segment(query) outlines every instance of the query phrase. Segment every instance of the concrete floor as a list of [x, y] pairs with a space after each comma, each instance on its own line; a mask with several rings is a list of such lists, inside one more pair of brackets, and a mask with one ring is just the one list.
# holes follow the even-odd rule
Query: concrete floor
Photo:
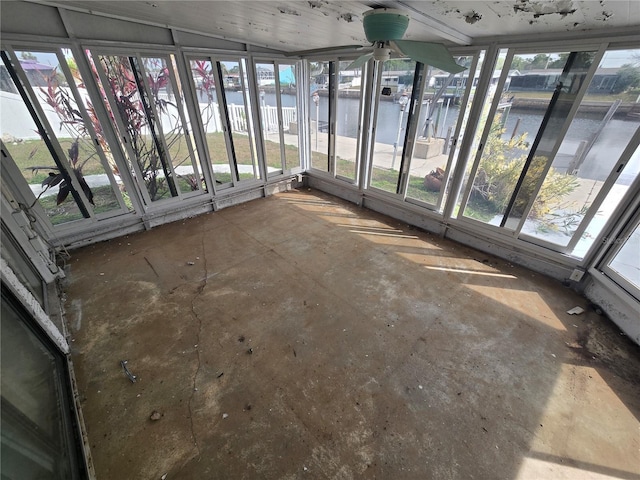
[[[98, 479], [273, 479], [640, 479], [640, 349], [593, 311], [574, 317], [565, 311], [588, 302], [557, 282], [318, 192], [304, 189], [266, 198], [72, 252], [66, 288], [66, 311], [81, 402]], [[119, 364], [124, 359], [139, 381], [130, 383]]]

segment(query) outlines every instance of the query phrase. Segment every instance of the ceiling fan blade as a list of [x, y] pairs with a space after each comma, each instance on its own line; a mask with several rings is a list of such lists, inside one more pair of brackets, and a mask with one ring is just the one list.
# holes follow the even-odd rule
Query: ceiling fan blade
[[435, 67], [450, 73], [459, 73], [467, 68], [457, 64], [452, 56], [443, 44], [405, 40], [394, 40], [394, 42], [403, 54], [412, 59], [421, 63]]
[[347, 45], [341, 46], [328, 47], [313, 49], [297, 51], [289, 52], [285, 52], [284, 57], [300, 56], [304, 56], [320, 54], [329, 53], [340, 53], [346, 51], [356, 51], [361, 50], [366, 47], [362, 45]]
[[364, 55], [363, 55], [358, 58], [347, 67], [347, 70], [350, 70], [362, 67], [373, 55], [373, 53], [369, 53]]

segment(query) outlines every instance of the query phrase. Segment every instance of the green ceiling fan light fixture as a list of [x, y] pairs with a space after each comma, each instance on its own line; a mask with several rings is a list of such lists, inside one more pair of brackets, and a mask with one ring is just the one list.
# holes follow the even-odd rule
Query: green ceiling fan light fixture
[[[400, 10], [387, 8], [376, 8], [363, 13], [363, 26], [366, 38], [372, 45], [368, 47], [356, 47], [367, 52], [350, 64], [346, 69], [350, 70], [360, 68], [372, 58], [377, 61], [384, 61], [389, 59], [392, 53], [397, 54], [400, 58], [407, 57], [415, 61], [437, 68], [446, 72], [455, 74], [463, 71], [467, 68], [457, 64], [445, 46], [439, 43], [415, 41], [402, 39], [407, 30], [410, 19], [409, 15]], [[330, 47], [289, 53], [285, 56], [304, 55], [315, 55], [330, 52], [334, 53], [340, 50], [351, 49], [351, 45], [343, 47]]]
[[409, 16], [399, 10], [383, 8], [385, 9], [375, 9], [367, 11], [363, 15], [363, 24], [365, 35], [368, 41], [372, 43], [383, 41], [396, 40], [402, 39], [409, 25]]

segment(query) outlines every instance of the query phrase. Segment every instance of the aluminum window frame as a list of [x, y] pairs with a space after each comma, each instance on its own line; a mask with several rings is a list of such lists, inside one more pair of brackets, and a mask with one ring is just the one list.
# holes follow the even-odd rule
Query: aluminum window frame
[[[582, 85], [563, 124], [562, 130], [555, 142], [553, 150], [554, 154], [558, 151], [578, 110], [603, 56], [611, 48], [607, 42], [576, 45], [545, 44], [544, 47], [538, 46], [519, 46], [515, 47], [501, 46], [499, 50], [508, 49], [496, 91], [480, 142], [480, 147], [476, 153], [472, 169], [469, 174], [469, 179], [462, 194], [461, 202], [456, 221], [471, 225], [479, 230], [501, 232], [506, 236], [542, 247], [564, 255], [569, 255], [581, 237], [577, 233], [583, 233], [587, 226], [586, 215], [581, 224], [581, 232], [576, 231], [567, 246], [561, 246], [526, 234], [521, 231], [526, 221], [526, 214], [520, 219], [516, 228], [512, 229], [501, 226], [488, 224], [463, 215], [469, 199], [470, 193], [482, 156], [482, 152], [500, 101], [500, 96], [496, 93], [504, 91], [504, 87], [513, 59], [514, 55], [549, 53], [557, 53], [553, 50], [560, 49], [571, 52], [580, 52], [595, 51], [596, 54]], [[528, 214], [552, 164], [553, 160], [547, 164], [541, 179], [536, 186], [536, 192], [529, 201], [526, 212]], [[602, 194], [598, 207], [604, 199], [610, 188]], [[590, 208], [590, 220], [598, 210]]]

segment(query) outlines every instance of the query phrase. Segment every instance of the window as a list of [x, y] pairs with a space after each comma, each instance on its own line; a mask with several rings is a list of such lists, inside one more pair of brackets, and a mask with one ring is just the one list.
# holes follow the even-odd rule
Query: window
[[621, 238], [609, 239], [609, 244], [613, 244], [615, 253], [610, 261], [603, 271], [613, 279], [630, 293], [640, 300], [640, 223], [636, 222], [635, 226], [628, 235]]
[[192, 192], [200, 192], [204, 190], [203, 180], [192, 138], [187, 127], [189, 123], [183, 106], [183, 95], [177, 80], [175, 64], [172, 55], [155, 56], [98, 54], [87, 52], [101, 85], [104, 100], [121, 138], [123, 150], [127, 152], [130, 163], [130, 168], [138, 182], [142, 196], [146, 204], [175, 197], [182, 197]]
[[79, 448], [76, 427], [73, 422], [72, 406], [64, 358], [36, 329], [31, 327], [29, 319], [3, 285], [2, 291], [1, 354], [1, 422], [2, 436], [0, 446], [3, 478], [72, 480], [86, 478]]
[[53, 226], [95, 216], [98, 220], [132, 209], [121, 194], [116, 174], [117, 170], [109, 146], [104, 137], [102, 127], [89, 98], [72, 52], [68, 49], [46, 50], [36, 49], [9, 49], [3, 53], [4, 70], [9, 74], [5, 81], [12, 86], [10, 93], [3, 90], [1, 98], [3, 111], [12, 121], [3, 122], [2, 133], [8, 161], [14, 161], [29, 189], [21, 191], [28, 208], [39, 207]]
[[259, 94], [260, 126], [268, 175], [272, 176], [297, 168], [300, 164], [298, 131], [297, 126], [297, 92], [296, 69], [295, 65], [276, 62], [262, 62], [256, 64], [256, 80]]
[[[607, 220], [640, 171], [638, 144], [639, 118], [635, 112], [637, 104], [632, 85], [640, 70], [636, 60], [640, 50], [594, 51], [528, 53], [502, 50], [495, 69], [501, 73], [495, 87], [489, 89], [490, 108], [486, 113], [487, 122], [479, 142], [478, 154], [469, 169], [458, 218], [482, 223], [507, 235], [582, 259], [600, 234]], [[618, 83], [610, 81], [612, 75], [618, 79]]]
[[309, 110], [309, 127], [311, 147], [311, 168], [326, 172], [330, 172], [329, 155], [329, 137], [328, 133], [329, 127], [329, 90], [330, 62], [310, 62], [310, 76], [309, 83], [310, 89], [308, 98]]
[[338, 65], [338, 74], [336, 102], [335, 169], [336, 176], [355, 183], [358, 177], [360, 142], [362, 127], [363, 90], [364, 86], [363, 77], [365, 70], [361, 68], [349, 68], [351, 61], [340, 61]]
[[425, 204], [437, 211], [441, 211], [449, 193], [449, 180], [458, 163], [461, 140], [465, 133], [470, 111], [475, 97], [475, 89], [466, 87], [474, 83], [467, 80], [477, 78], [484, 59], [484, 52], [480, 52], [477, 63], [472, 56], [455, 56], [455, 62], [468, 68], [455, 75], [429, 68], [422, 97], [425, 104], [422, 109], [418, 123], [417, 137], [411, 161], [406, 194], [407, 200], [413, 203]]
[[369, 186], [394, 194], [401, 193], [400, 176], [400, 169], [404, 152], [405, 139], [407, 135], [409, 104], [413, 91], [416, 68], [416, 62], [406, 59], [382, 61], [376, 73], [376, 96], [380, 100], [376, 101], [375, 127], [372, 139], [373, 143]]
[[241, 182], [251, 180], [257, 180], [261, 178], [254, 135], [254, 121], [251, 111], [251, 99], [249, 93], [245, 59], [236, 59], [232, 60], [221, 60], [220, 65], [224, 79], [222, 91], [228, 119], [230, 126], [231, 143], [233, 150], [233, 157], [235, 161], [234, 182]]
[[[630, 85], [625, 85], [625, 79], [630, 75], [640, 76], [640, 67], [637, 63], [640, 49], [630, 50], [612, 50], [605, 52], [584, 97], [554, 158], [551, 167], [556, 175], [547, 175], [538, 194], [537, 203], [547, 205], [543, 212], [529, 212], [522, 231], [535, 240], [551, 243], [559, 247], [564, 247], [575, 256], [581, 258], [586, 254], [640, 170], [640, 151], [636, 151], [629, 159], [622, 159], [623, 154], [640, 126], [640, 117], [634, 113], [638, 108], [637, 99]], [[615, 70], [618, 83], [609, 82], [606, 88], [601, 82], [601, 76]], [[567, 186], [571, 191], [562, 196], [558, 186], [562, 175], [572, 180]], [[556, 193], [559, 198], [544, 198]]]

